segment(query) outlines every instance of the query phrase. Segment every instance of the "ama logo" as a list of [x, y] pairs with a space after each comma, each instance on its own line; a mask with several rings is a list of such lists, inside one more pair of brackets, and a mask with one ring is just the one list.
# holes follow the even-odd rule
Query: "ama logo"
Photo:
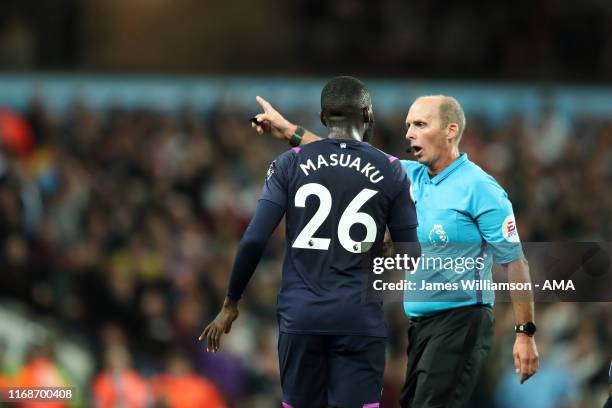
[[509, 214], [505, 219], [502, 224], [501, 231], [503, 236], [506, 241], [511, 242], [520, 242], [520, 241], [516, 225], [516, 220], [515, 222], [514, 214]]

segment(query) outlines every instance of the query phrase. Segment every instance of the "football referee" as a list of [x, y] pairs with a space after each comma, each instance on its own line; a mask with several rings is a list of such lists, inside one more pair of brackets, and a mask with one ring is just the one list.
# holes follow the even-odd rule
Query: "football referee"
[[[461, 275], [461, 279], [491, 279], [492, 262], [500, 264], [506, 269], [509, 282], [525, 283], [530, 281], [528, 264], [523, 255], [511, 205], [505, 192], [494, 179], [459, 151], [459, 145], [466, 123], [463, 109], [456, 99], [445, 95], [419, 97], [411, 106], [406, 119], [406, 138], [417, 161], [402, 160], [411, 183], [411, 191], [419, 223], [417, 231], [424, 255], [430, 250], [438, 255], [448, 253], [455, 257], [479, 257], [485, 260], [482, 268], [473, 268]], [[410, 320], [408, 332], [408, 366], [400, 402], [402, 407], [465, 407], [473, 391], [491, 346], [494, 327], [493, 308], [494, 298], [492, 291], [474, 290], [464, 294], [461, 300], [449, 298], [448, 293], [429, 291], [426, 301], [405, 301], [404, 308]], [[526, 298], [523, 294], [511, 293], [516, 325], [516, 337], [513, 349], [514, 366], [522, 384], [538, 370], [539, 360], [535, 339], [534, 307], [530, 294]], [[259, 134], [269, 133], [280, 139], [288, 139], [293, 144], [305, 144], [321, 139], [309, 131], [295, 133], [298, 127], [285, 119], [263, 98], [258, 97], [257, 101], [265, 111], [256, 117], [263, 125], [253, 125]]]

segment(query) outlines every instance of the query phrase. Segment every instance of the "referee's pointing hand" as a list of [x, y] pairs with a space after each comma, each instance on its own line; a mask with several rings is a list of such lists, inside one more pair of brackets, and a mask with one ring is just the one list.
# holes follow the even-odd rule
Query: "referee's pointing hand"
[[206, 339], [207, 344], [206, 348], [207, 352], [216, 352], [220, 347], [220, 340], [223, 333], [227, 334], [231, 331], [232, 324], [239, 314], [237, 301], [226, 298], [222, 308], [216, 317], [204, 330], [197, 340], [201, 341]]
[[516, 372], [520, 374], [520, 384], [522, 384], [537, 372], [539, 365], [539, 357], [534, 338], [522, 333], [518, 333], [514, 344], [513, 351], [514, 363]]
[[297, 125], [292, 124], [281, 115], [270, 103], [260, 96], [256, 96], [256, 100], [262, 108], [264, 112], [256, 115], [255, 117], [259, 123], [251, 123], [251, 127], [255, 128], [258, 134], [270, 133], [275, 137], [279, 139], [289, 139], [297, 128]]

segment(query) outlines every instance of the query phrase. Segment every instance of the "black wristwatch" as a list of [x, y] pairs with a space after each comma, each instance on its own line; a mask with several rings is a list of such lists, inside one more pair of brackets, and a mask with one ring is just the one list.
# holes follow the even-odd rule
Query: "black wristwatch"
[[289, 144], [294, 147], [296, 147], [300, 145], [302, 138], [305, 133], [305, 129], [303, 127], [299, 126], [298, 126], [293, 134], [289, 140]]
[[537, 329], [536, 325], [532, 322], [525, 322], [527, 323], [520, 324], [515, 326], [515, 332], [518, 333], [522, 333], [526, 334], [531, 337], [532, 336], [536, 333]]

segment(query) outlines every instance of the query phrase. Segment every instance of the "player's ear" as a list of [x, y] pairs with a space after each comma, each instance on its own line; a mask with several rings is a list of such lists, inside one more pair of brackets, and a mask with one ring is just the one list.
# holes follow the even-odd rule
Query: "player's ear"
[[364, 123], [369, 123], [371, 119], [371, 112], [369, 108], [368, 107], [364, 107], [362, 110], [362, 114]]
[[371, 141], [373, 137], [374, 127], [374, 116], [373, 111], [371, 106], [369, 107], [364, 109], [363, 113], [364, 117], [364, 122], [367, 124], [365, 132], [363, 137], [363, 141], [367, 142]]
[[322, 124], [326, 127], [327, 127], [325, 116], [322, 110], [320, 113], [320, 120]]

